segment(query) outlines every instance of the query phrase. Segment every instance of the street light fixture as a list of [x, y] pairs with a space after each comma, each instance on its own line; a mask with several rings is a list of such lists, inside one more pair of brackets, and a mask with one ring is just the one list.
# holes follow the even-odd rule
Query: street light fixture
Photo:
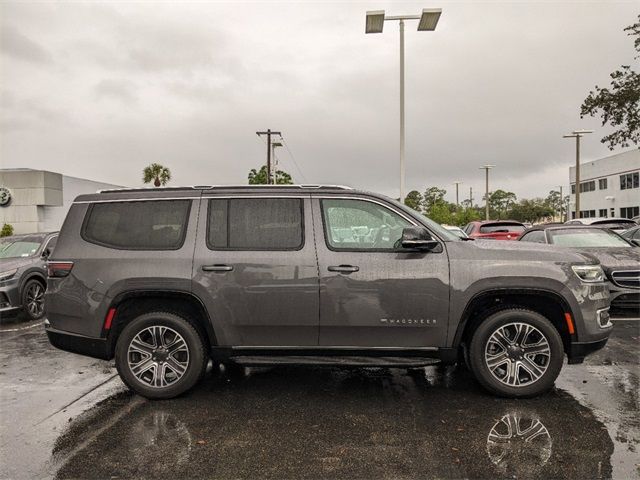
[[383, 32], [384, 21], [399, 21], [400, 41], [400, 201], [403, 202], [404, 198], [405, 183], [404, 179], [405, 163], [405, 124], [404, 67], [404, 24], [405, 20], [419, 20], [418, 31], [434, 31], [436, 27], [442, 12], [442, 9], [423, 9], [422, 15], [410, 15], [386, 16], [385, 11], [383, 10], [370, 11], [366, 12], [366, 19], [365, 32], [366, 34]]
[[575, 172], [576, 176], [575, 181], [575, 218], [578, 219], [580, 218], [580, 138], [586, 134], [593, 133], [593, 130], [574, 130], [572, 133], [563, 135], [563, 138], [576, 138], [576, 168]]
[[490, 165], [488, 164], [478, 168], [486, 170], [485, 171], [485, 187], [486, 185], [485, 194], [485, 220], [489, 220], [489, 170], [495, 167], [495, 165]]

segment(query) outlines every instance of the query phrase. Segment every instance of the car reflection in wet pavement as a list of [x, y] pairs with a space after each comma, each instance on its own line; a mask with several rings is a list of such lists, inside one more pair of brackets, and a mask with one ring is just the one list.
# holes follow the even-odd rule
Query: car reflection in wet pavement
[[[69, 457], [64, 450], [74, 449], [74, 437], [83, 433], [87, 427], [96, 428], [90, 420], [72, 426], [59, 441], [54, 453], [67, 459], [57, 472], [59, 478], [90, 477], [218, 477], [321, 478], [442, 477], [611, 478], [612, 442], [603, 424], [568, 394], [556, 391], [536, 399], [515, 401], [494, 398], [479, 390], [467, 373], [456, 368], [417, 370], [357, 369], [349, 370], [279, 367], [249, 371], [243, 376], [209, 375], [202, 386], [189, 395], [169, 401], [143, 403], [103, 431], [94, 442]], [[131, 399], [125, 394], [104, 407], [116, 410]]]

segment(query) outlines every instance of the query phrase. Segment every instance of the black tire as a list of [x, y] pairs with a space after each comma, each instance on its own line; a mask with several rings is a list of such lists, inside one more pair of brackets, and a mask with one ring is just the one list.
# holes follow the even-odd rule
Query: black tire
[[[115, 352], [115, 361], [118, 372], [122, 380], [131, 390], [149, 399], [167, 399], [175, 397], [189, 390], [201, 379], [205, 372], [208, 360], [203, 339], [191, 323], [178, 315], [166, 312], [151, 312], [137, 317], [125, 326], [117, 341]], [[130, 351], [131, 342], [139, 335], [146, 335], [150, 327], [165, 327], [170, 342], [172, 333], [176, 333], [183, 338], [186, 348], [186, 355], [181, 351], [184, 356], [180, 365], [186, 365], [186, 368], [179, 378], [164, 386], [154, 386], [134, 374], [130, 365], [130, 360], [138, 353]], [[153, 370], [152, 374], [148, 368], [143, 376], [155, 376], [160, 364], [171, 364], [170, 360], [175, 360], [166, 351], [162, 351], [163, 358], [155, 362], [156, 357], [152, 356], [143, 359]], [[159, 355], [159, 350], [154, 348], [152, 355]], [[173, 370], [167, 374], [177, 377]], [[162, 374], [163, 382], [166, 376]], [[166, 346], [169, 350], [172, 345]]]
[[[469, 349], [469, 361], [473, 374], [481, 385], [490, 392], [502, 396], [515, 398], [536, 396], [546, 391], [552, 387], [562, 367], [564, 358], [564, 350], [562, 340], [558, 331], [548, 319], [536, 312], [518, 308], [506, 308], [490, 315], [479, 324], [473, 335]], [[506, 367], [494, 367], [494, 372], [500, 373], [505, 372], [502, 379], [491, 371], [487, 363], [485, 356], [498, 346], [495, 342], [489, 343], [490, 338], [503, 327], [515, 333], [515, 323], [527, 325], [536, 329], [531, 334], [535, 340], [543, 336], [548, 345], [548, 354], [542, 354], [535, 357], [535, 361], [545, 364], [537, 371], [544, 371], [535, 380], [529, 373], [532, 369], [517, 366], [515, 377], [524, 380], [521, 385], [508, 385], [508, 372]], [[512, 355], [517, 359], [525, 359], [512, 362], [520, 365], [529, 360], [522, 353], [521, 345], [517, 341], [513, 344], [509, 344], [509, 348], [514, 348], [513, 352], [505, 350], [505, 355]], [[527, 348], [531, 351], [534, 347], [527, 344]], [[511, 365], [511, 356], [508, 362], [503, 365]], [[531, 366], [528, 362], [524, 367]]]
[[44, 293], [46, 289], [46, 285], [38, 279], [32, 278], [24, 284], [21, 295], [21, 303], [23, 312], [29, 320], [36, 320], [41, 318], [45, 315], [44, 302]]

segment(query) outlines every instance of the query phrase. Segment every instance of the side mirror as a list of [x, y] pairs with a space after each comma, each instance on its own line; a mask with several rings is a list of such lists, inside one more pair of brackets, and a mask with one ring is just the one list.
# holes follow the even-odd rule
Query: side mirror
[[42, 253], [42, 257], [46, 259], [47, 258], [51, 255], [51, 252], [49, 248], [45, 248]]
[[438, 246], [440, 243], [433, 239], [427, 229], [423, 227], [408, 227], [403, 229], [402, 234], [401, 244], [403, 248], [428, 251], [432, 250]]

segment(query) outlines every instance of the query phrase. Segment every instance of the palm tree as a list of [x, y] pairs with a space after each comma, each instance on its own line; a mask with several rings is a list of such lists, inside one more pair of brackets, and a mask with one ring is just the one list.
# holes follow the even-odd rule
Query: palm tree
[[156, 187], [165, 186], [171, 178], [171, 173], [169, 169], [160, 164], [153, 163], [143, 169], [143, 181], [145, 184], [153, 182]]

